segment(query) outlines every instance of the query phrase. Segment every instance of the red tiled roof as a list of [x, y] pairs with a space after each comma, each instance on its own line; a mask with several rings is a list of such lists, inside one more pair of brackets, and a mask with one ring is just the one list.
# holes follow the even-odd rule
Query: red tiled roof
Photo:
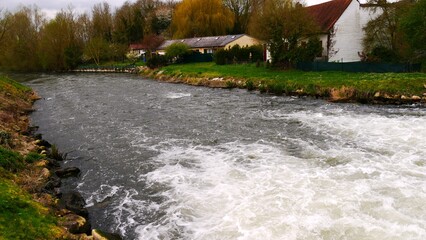
[[331, 0], [333, 1], [325, 2], [321, 4], [314, 5], [307, 7], [308, 12], [313, 16], [314, 20], [318, 23], [320, 27], [322, 32], [327, 32], [332, 29], [334, 25], [341, 16], [353, 0]]
[[137, 43], [133, 43], [135, 44], [130, 44], [129, 48], [132, 50], [143, 50], [148, 48], [143, 44]]

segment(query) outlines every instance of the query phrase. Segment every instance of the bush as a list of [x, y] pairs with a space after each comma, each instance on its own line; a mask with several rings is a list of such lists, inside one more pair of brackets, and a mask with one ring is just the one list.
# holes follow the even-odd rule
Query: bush
[[259, 84], [258, 88], [261, 94], [262, 93], [266, 93], [267, 91], [267, 87], [265, 83], [260, 83], [262, 84]]
[[6, 149], [2, 147], [0, 147], [0, 167], [2, 167], [7, 170], [14, 172], [15, 172], [23, 167], [23, 161], [22, 156], [18, 154], [18, 153], [11, 150]]
[[251, 91], [255, 89], [255, 88], [254, 84], [252, 80], [247, 80], [245, 84], [246, 87], [248, 91]]
[[251, 54], [251, 62], [263, 62], [264, 59], [263, 58], [264, 50], [262, 45], [253, 45], [248, 48]]
[[228, 80], [225, 84], [226, 84], [226, 88], [233, 89], [231, 88], [236, 88], [237, 86], [236, 82]]
[[267, 87], [268, 88], [268, 92], [274, 94], [278, 95], [282, 95], [284, 93], [285, 89], [284, 85], [281, 83], [277, 83], [271, 82], [273, 83], [269, 83]]
[[380, 46], [373, 49], [369, 56], [369, 60], [373, 62], [379, 62], [392, 63], [396, 63], [400, 60], [398, 56], [394, 51], [390, 49], [385, 47]]
[[220, 49], [216, 51], [214, 55], [214, 62], [218, 65], [223, 65], [227, 64], [228, 52], [229, 51], [222, 49]]
[[177, 63], [181, 62], [183, 56], [189, 53], [189, 49], [190, 49], [188, 45], [183, 43], [177, 42], [179, 43], [174, 43], [168, 46], [165, 50], [167, 58], [172, 59], [172, 62], [177, 62]]
[[304, 45], [300, 46], [295, 49], [295, 56], [291, 57], [297, 61], [295, 62], [310, 62], [314, 61], [315, 57], [320, 56], [322, 52], [322, 45], [319, 39], [317, 38], [310, 38], [308, 42]]
[[232, 48], [228, 49], [220, 49], [214, 53], [214, 60], [217, 65], [223, 65], [233, 63], [239, 63], [252, 62], [263, 61], [263, 47], [260, 45], [255, 45], [248, 47], [240, 47], [239, 45], [234, 45]]
[[152, 69], [160, 67], [165, 66], [167, 65], [168, 61], [167, 57], [162, 55], [153, 55], [147, 62], [147, 66]]

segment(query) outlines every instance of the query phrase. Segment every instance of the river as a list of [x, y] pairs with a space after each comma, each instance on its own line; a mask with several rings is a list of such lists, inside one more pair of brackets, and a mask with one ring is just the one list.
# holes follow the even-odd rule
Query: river
[[81, 177], [64, 182], [63, 190], [78, 190], [85, 197], [93, 227], [118, 233], [126, 239], [239, 239], [426, 239], [426, 109], [418, 106], [377, 106], [353, 104], [337, 104], [308, 98], [280, 97], [241, 90], [214, 89], [165, 83], [125, 74], [65, 74], [61, 75], [41, 75], [26, 81], [43, 98], [35, 103], [36, 110], [31, 117], [33, 125], [37, 125], [44, 138], [70, 154], [63, 166], [76, 166], [82, 170]]

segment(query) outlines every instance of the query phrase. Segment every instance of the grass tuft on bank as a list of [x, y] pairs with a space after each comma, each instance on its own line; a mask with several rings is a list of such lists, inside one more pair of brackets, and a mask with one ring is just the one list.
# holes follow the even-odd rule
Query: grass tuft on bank
[[269, 68], [262, 66], [258, 67], [254, 64], [228, 65], [217, 65], [214, 63], [193, 63], [189, 64], [171, 65], [162, 68], [163, 74], [171, 76], [180, 77], [215, 78], [233, 78], [249, 84], [241, 87], [259, 90], [277, 94], [296, 92], [302, 92], [307, 95], [318, 95], [326, 97], [337, 90], [342, 92], [348, 90], [350, 91], [342, 94], [351, 94], [355, 97], [371, 97], [377, 92], [395, 95], [420, 96], [425, 92], [426, 77], [426, 73], [361, 73], [339, 72], [306, 72], [294, 70], [286, 71], [282, 71]]

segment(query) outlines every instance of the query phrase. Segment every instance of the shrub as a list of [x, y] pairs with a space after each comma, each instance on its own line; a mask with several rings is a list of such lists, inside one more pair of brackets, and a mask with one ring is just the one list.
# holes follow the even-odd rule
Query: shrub
[[268, 89], [269, 93], [272, 93], [278, 95], [282, 95], [284, 93], [285, 89], [285, 88], [282, 83], [271, 83], [269, 84], [268, 85]]
[[264, 54], [263, 50], [263, 46], [261, 45], [253, 45], [248, 48], [251, 54], [251, 62], [263, 62], [263, 54]]
[[297, 60], [295, 61], [297, 62], [309, 62], [314, 61], [315, 57], [320, 56], [322, 52], [322, 45], [319, 39], [317, 38], [310, 38], [306, 45], [302, 45], [297, 47], [294, 51], [295, 55], [290, 58]]
[[15, 172], [23, 167], [23, 161], [22, 156], [18, 154], [18, 153], [11, 150], [6, 149], [2, 147], [0, 147], [0, 167], [2, 167], [7, 170], [14, 172]]
[[238, 45], [234, 45], [232, 48], [228, 49], [220, 49], [214, 53], [214, 60], [217, 65], [223, 65], [231, 63], [237, 63], [252, 62], [263, 61], [263, 47], [260, 45], [255, 45], [248, 47], [241, 47]]
[[227, 64], [228, 52], [229, 51], [222, 49], [220, 49], [216, 51], [214, 55], [214, 62], [218, 65], [223, 65]]
[[267, 87], [265, 83], [260, 83], [262, 84], [259, 84], [258, 88], [261, 93], [265, 93], [267, 91]]
[[231, 88], [236, 88], [237, 86], [237, 84], [233, 81], [228, 80], [225, 84], [226, 84], [226, 88], [233, 89]]
[[189, 53], [189, 49], [190, 49], [188, 45], [183, 43], [177, 42], [179, 43], [174, 43], [170, 45], [165, 49], [166, 55], [170, 60], [171, 58], [173, 62], [179, 62], [181, 61], [183, 56]]
[[369, 56], [369, 60], [373, 62], [377, 62], [396, 63], [400, 60], [398, 56], [394, 51], [390, 49], [385, 47], [380, 46], [373, 49]]
[[254, 84], [252, 80], [247, 80], [245, 84], [246, 87], [248, 91], [251, 91], [255, 89], [255, 88]]
[[147, 62], [147, 66], [152, 69], [160, 67], [165, 66], [167, 65], [168, 61], [167, 57], [162, 55], [153, 55]]

